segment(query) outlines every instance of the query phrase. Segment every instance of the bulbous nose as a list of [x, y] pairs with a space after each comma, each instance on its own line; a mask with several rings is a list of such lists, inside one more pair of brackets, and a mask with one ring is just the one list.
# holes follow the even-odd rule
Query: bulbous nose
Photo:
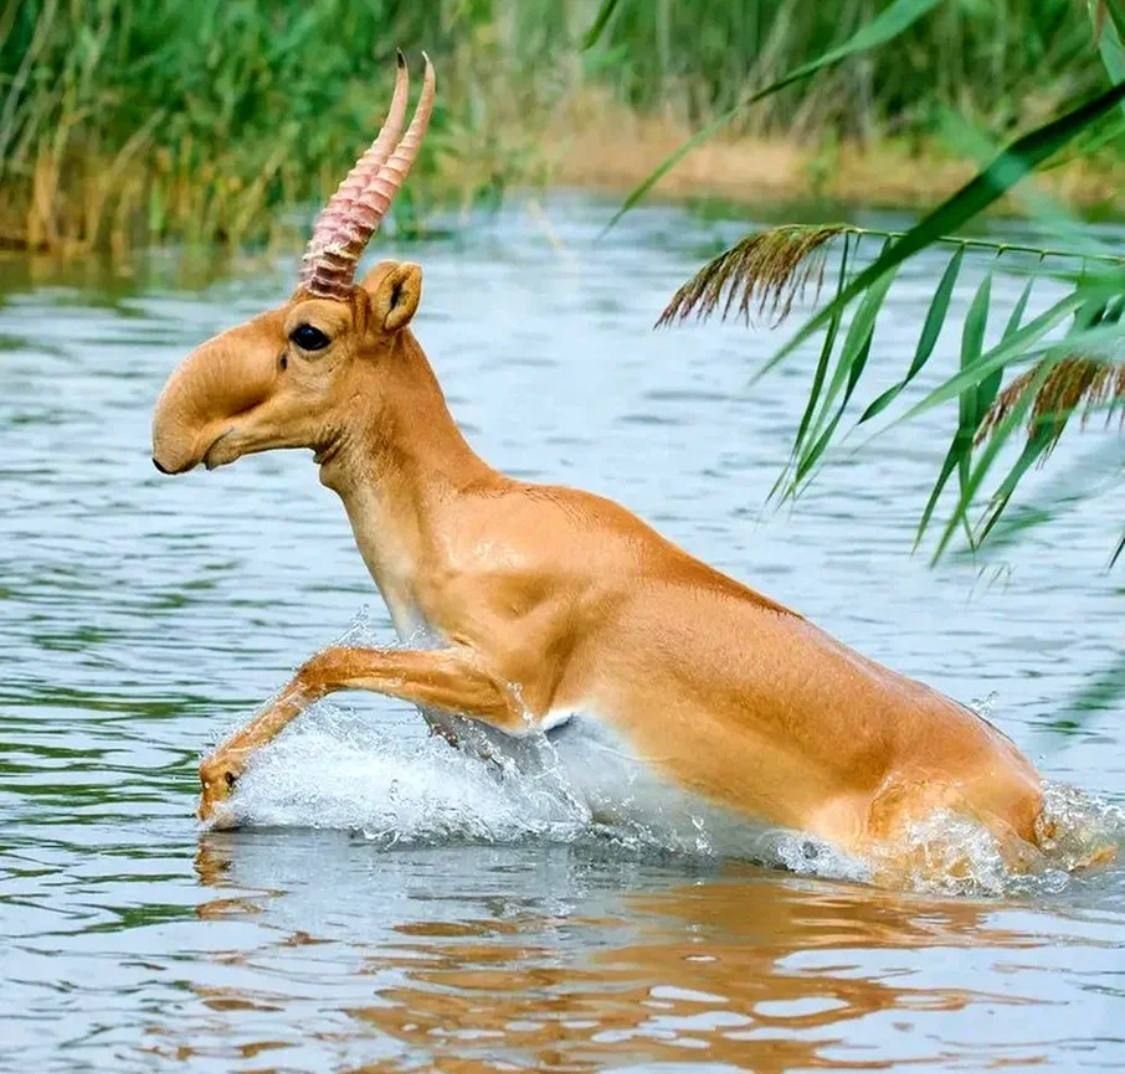
[[158, 399], [153, 413], [151, 458], [160, 473], [175, 475], [186, 473], [202, 461], [205, 452], [234, 416], [248, 412], [267, 398], [277, 377], [274, 346], [280, 332], [280, 312], [272, 311], [241, 326], [229, 330], [197, 347], [171, 374]]

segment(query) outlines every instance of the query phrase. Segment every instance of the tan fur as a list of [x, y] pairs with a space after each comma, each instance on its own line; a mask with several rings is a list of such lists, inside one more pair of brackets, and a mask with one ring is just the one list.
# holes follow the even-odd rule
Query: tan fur
[[[314, 449], [322, 482], [341, 496], [365, 561], [404, 636], [423, 624], [445, 645], [433, 651], [331, 649], [307, 662], [270, 708], [203, 762], [200, 817], [221, 819], [224, 801], [252, 753], [270, 740], [311, 701], [339, 688], [370, 689], [487, 723], [511, 735], [532, 732], [554, 712], [587, 711], [608, 724], [645, 763], [671, 783], [761, 822], [805, 830], [855, 852], [894, 850], [909, 823], [941, 807], [975, 817], [1007, 841], [1031, 841], [1041, 805], [1040, 778], [1011, 742], [970, 710], [853, 652], [792, 611], [698, 561], [614, 502], [581, 491], [519, 482], [497, 472], [475, 455], [454, 424], [429, 364], [408, 326], [420, 299], [421, 274], [417, 266], [382, 263], [343, 301], [315, 299], [299, 291], [284, 305], [204, 344], [174, 372], [155, 410], [154, 461], [167, 472], [228, 463], [245, 454], [284, 446]], [[301, 323], [311, 323], [333, 339], [325, 350], [306, 354], [287, 338]]]

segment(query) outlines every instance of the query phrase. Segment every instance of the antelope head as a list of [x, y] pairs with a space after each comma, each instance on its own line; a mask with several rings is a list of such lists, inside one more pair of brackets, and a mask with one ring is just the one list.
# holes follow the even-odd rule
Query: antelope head
[[157, 402], [153, 422], [153, 463], [162, 473], [184, 473], [202, 462], [209, 469], [229, 463], [244, 455], [279, 448], [312, 448], [320, 462], [346, 433], [359, 396], [368, 411], [379, 406], [379, 365], [402, 345], [421, 295], [421, 270], [416, 264], [384, 262], [376, 266], [357, 285], [354, 280], [358, 260], [412, 166], [431, 115], [435, 88], [434, 72], [427, 57], [422, 92], [409, 126], [403, 134], [408, 92], [408, 72], [400, 52], [392, 101], [384, 126], [319, 215], [302, 262], [299, 284], [287, 302], [203, 343], [174, 370]]

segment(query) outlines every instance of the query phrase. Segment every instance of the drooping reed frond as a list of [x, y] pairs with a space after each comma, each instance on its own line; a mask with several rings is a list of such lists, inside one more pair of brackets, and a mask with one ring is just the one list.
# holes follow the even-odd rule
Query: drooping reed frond
[[700, 321], [708, 319], [721, 307], [720, 318], [725, 320], [734, 315], [749, 323], [754, 315], [771, 318], [776, 324], [786, 317], [796, 299], [803, 296], [810, 282], [814, 282], [814, 299], [822, 286], [827, 245], [836, 237], [853, 229], [847, 224], [814, 226], [788, 225], [749, 235], [702, 267], [695, 276], [679, 288], [657, 321], [657, 328], [694, 316]]
[[[754, 316], [770, 316], [776, 326], [788, 315], [796, 298], [803, 296], [810, 282], [815, 280], [814, 301], [818, 296], [823, 283], [828, 243], [843, 235], [852, 236], [857, 243], [868, 237], [885, 241], [901, 239], [906, 233], [887, 229], [860, 227], [854, 224], [804, 225], [793, 224], [750, 234], [711, 260], [678, 289], [655, 323], [658, 328], [693, 317], [703, 322], [721, 308], [720, 319], [725, 320], [734, 315], [749, 323]], [[1125, 264], [1125, 255], [1081, 252], [974, 237], [936, 235], [931, 242], [961, 249], [978, 249], [1000, 255], [1022, 253], [1036, 255], [1040, 260], [1061, 258], [1094, 263]]]
[[[1121, 420], [1125, 424], [1125, 362], [1117, 363], [1075, 355], [1062, 359], [1047, 374], [1036, 392], [1028, 421], [1029, 436], [1042, 429], [1049, 437], [1046, 453], [1054, 447], [1073, 413], [1081, 407], [1083, 426], [1094, 409], [1108, 404], [1107, 423], [1116, 411], [1121, 411]], [[998, 395], [981, 422], [976, 439], [978, 444], [992, 435], [1035, 383], [1040, 367], [1036, 365], [1016, 378]]]

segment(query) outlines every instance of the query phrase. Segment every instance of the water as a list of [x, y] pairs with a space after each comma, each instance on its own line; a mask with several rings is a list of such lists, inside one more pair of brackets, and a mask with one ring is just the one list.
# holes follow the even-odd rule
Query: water
[[[215, 473], [161, 479], [147, 457], [150, 407], [168, 370], [195, 343], [286, 295], [288, 266], [250, 266], [190, 288], [160, 259], [128, 279], [9, 263], [0, 315], [0, 1071], [650, 1070], [979, 1069], [1110, 1070], [1125, 1065], [1125, 868], [978, 887], [973, 895], [887, 891], [835, 878], [754, 867], [645, 830], [600, 831], [558, 787], [498, 783], [423, 734], [418, 717], [398, 704], [349, 694], [298, 722], [246, 778], [241, 803], [256, 828], [201, 834], [193, 818], [198, 755], [241, 721], [309, 654], [351, 629], [388, 639], [391, 627], [353, 546], [342, 510], [302, 452], [257, 456]], [[538, 214], [511, 213], [470, 239], [433, 241], [405, 251], [427, 271], [418, 330], [460, 419], [486, 457], [517, 475], [583, 485], [621, 500], [702, 557], [802, 611], [861, 650], [988, 710], [1054, 780], [1101, 794], [1103, 820], [1125, 799], [1122, 703], [1070, 707], [1121, 651], [1122, 571], [1104, 571], [1121, 526], [1107, 499], [1086, 498], [1121, 467], [1121, 440], [1093, 431], [1071, 435], [1024, 495], [1042, 521], [982, 563], [955, 557], [933, 572], [909, 552], [913, 528], [947, 443], [948, 414], [890, 431], [867, 452], [843, 451], [793, 513], [761, 510], [799, 414], [807, 368], [787, 368], [745, 393], [748, 373], [778, 338], [733, 327], [650, 333], [647, 329], [676, 285], [741, 225], [649, 209], [594, 246], [605, 207], [563, 201]], [[911, 267], [887, 307], [872, 360], [885, 387], [913, 348], [934, 265]], [[958, 339], [947, 336], [934, 365], [955, 362]], [[965, 304], [981, 271], [977, 261], [957, 290]], [[1002, 307], [1019, 285], [997, 279]]]

